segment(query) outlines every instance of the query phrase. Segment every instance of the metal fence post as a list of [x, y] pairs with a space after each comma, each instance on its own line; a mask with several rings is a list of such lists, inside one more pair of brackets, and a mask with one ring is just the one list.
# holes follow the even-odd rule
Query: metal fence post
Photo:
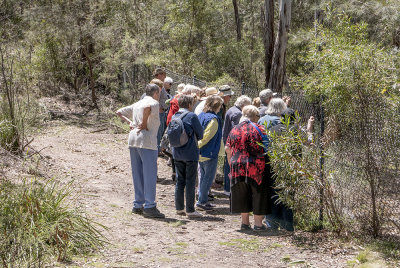
[[245, 95], [245, 82], [242, 82], [242, 95]]
[[324, 159], [324, 149], [321, 140], [323, 137], [325, 129], [324, 106], [323, 107], [324, 98], [325, 97], [321, 96], [320, 110], [321, 114], [320, 125], [321, 132], [320, 137], [319, 148], [320, 146], [320, 178], [321, 182], [320, 197], [320, 206], [319, 215], [320, 227], [322, 230], [323, 226], [323, 222], [324, 218], [323, 212], [324, 214]]
[[196, 82], [196, 75], [194, 75], [193, 78], [193, 85], [197, 85], [195, 84]]

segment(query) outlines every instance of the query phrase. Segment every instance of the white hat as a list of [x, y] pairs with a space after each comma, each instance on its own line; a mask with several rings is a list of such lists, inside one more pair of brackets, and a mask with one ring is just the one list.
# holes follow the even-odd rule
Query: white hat
[[164, 83], [168, 83], [172, 84], [173, 83], [173, 79], [171, 77], [167, 77], [164, 79]]

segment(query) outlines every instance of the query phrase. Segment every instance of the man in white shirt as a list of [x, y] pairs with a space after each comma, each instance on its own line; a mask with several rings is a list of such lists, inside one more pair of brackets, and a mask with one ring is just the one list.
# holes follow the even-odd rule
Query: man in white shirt
[[[129, 123], [131, 130], [129, 134], [128, 142], [130, 153], [133, 180], [135, 195], [132, 212], [136, 214], [142, 214], [146, 217], [157, 218], [163, 218], [166, 216], [157, 209], [155, 200], [157, 175], [157, 158], [158, 154], [157, 141], [157, 134], [160, 123], [159, 114], [159, 105], [160, 91], [158, 86], [154, 84], [150, 84], [146, 86], [146, 96], [141, 100], [131, 105], [120, 109], [116, 112], [119, 117]], [[131, 121], [128, 117], [132, 117]]]

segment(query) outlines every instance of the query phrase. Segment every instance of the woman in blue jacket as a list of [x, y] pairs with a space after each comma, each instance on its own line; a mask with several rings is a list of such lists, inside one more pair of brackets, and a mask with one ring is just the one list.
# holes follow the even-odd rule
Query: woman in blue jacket
[[[203, 129], [197, 116], [192, 111], [194, 103], [194, 97], [189, 95], [181, 95], [178, 101], [180, 109], [171, 118], [181, 117], [184, 128], [188, 136], [188, 141], [183, 146], [177, 147], [172, 147], [172, 154], [177, 172], [175, 194], [175, 201], [176, 213], [179, 215], [185, 215], [191, 218], [203, 216], [194, 209], [195, 201], [195, 187], [197, 175], [197, 169], [199, 158], [199, 149], [197, 143], [198, 140], [203, 138]], [[186, 188], [186, 213], [184, 209], [184, 194]]]

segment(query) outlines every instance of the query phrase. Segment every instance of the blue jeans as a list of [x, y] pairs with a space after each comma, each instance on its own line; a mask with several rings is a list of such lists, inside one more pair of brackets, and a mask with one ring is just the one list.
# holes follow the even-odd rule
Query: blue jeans
[[230, 172], [230, 167], [227, 158], [227, 156], [225, 156], [224, 163], [224, 191], [229, 192], [230, 192], [230, 180], [229, 176]]
[[200, 162], [200, 170], [199, 191], [199, 198], [197, 203], [203, 205], [207, 203], [208, 201], [208, 194], [211, 188], [212, 183], [216, 174], [218, 162], [218, 158], [214, 158], [216, 159], [212, 159], [202, 162]]
[[184, 199], [185, 187], [186, 189], [186, 212], [190, 213], [195, 211], [194, 207], [195, 201], [195, 188], [197, 172], [198, 161], [185, 161], [175, 160], [176, 176], [175, 199], [175, 204], [176, 210], [184, 210]]
[[160, 120], [160, 124], [157, 135], [157, 141], [158, 151], [160, 151], [160, 143], [164, 133], [166, 126], [166, 114], [164, 111], [163, 113], [159, 113]]
[[134, 186], [135, 198], [133, 205], [136, 208], [151, 208], [156, 206], [155, 198], [156, 196], [157, 168], [157, 160], [158, 154], [157, 150], [153, 150], [133, 147], [130, 147], [130, 153], [132, 172], [133, 182]]

